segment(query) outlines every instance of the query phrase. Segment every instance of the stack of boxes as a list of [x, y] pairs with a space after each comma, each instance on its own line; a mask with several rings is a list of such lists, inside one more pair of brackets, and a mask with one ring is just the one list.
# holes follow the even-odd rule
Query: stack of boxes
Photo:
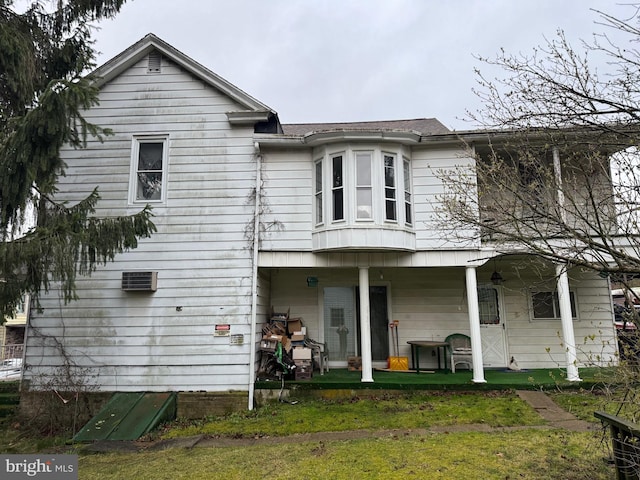
[[292, 347], [291, 355], [296, 367], [294, 371], [295, 380], [307, 380], [312, 378], [312, 372], [313, 368], [312, 361], [312, 349], [305, 347], [306, 327], [302, 326], [302, 322], [300, 318], [289, 319], [288, 326], [288, 330]]

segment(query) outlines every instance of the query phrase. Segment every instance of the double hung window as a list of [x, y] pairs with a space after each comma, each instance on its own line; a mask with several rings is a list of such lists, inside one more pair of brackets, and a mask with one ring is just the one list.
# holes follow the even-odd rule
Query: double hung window
[[333, 221], [337, 221], [344, 220], [344, 190], [343, 161], [343, 157], [339, 155], [332, 158], [332, 198], [333, 206], [332, 210], [333, 214]]
[[322, 164], [322, 160], [318, 160], [315, 164], [315, 221], [317, 225], [322, 224], [324, 220], [323, 211], [323, 187]]
[[[534, 319], [560, 319], [560, 307], [557, 292], [544, 291], [546, 292], [534, 292], [531, 294], [532, 310], [532, 315]], [[570, 291], [571, 316], [576, 319], [576, 305], [574, 293]]]
[[138, 137], [134, 138], [132, 161], [131, 199], [133, 203], [141, 202], [163, 202], [166, 198], [167, 151], [168, 137]]
[[384, 181], [385, 203], [385, 220], [390, 221], [396, 221], [397, 219], [396, 181], [395, 178], [395, 157], [391, 155], [385, 154], [384, 157]]
[[361, 220], [372, 219], [373, 211], [372, 180], [372, 156], [370, 152], [356, 152], [355, 156], [356, 160], [356, 219]]
[[404, 190], [404, 201], [405, 219], [405, 223], [408, 227], [413, 224], [412, 215], [412, 204], [411, 173], [409, 159], [403, 158], [403, 168]]

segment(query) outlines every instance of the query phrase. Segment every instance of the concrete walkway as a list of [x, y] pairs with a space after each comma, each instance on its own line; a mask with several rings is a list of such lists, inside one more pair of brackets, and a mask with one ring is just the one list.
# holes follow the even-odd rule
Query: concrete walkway
[[519, 397], [530, 405], [544, 419], [553, 427], [558, 427], [573, 431], [586, 431], [593, 430], [596, 424], [592, 424], [588, 422], [578, 419], [572, 414], [563, 409], [554, 402], [551, 398], [541, 391], [532, 391], [520, 390], [516, 392]]
[[234, 447], [238, 448], [266, 443], [270, 444], [281, 444], [307, 442], [319, 442], [374, 438], [401, 438], [432, 433], [475, 432], [510, 431], [527, 429], [556, 428], [562, 428], [570, 431], [581, 432], [594, 430], [598, 426], [578, 419], [573, 415], [560, 407], [548, 396], [544, 392], [523, 390], [515, 392], [521, 399], [526, 402], [546, 421], [548, 425], [538, 426], [494, 427], [484, 424], [456, 425], [414, 429], [359, 430], [336, 432], [323, 432], [277, 437], [270, 436], [249, 438], [211, 437], [201, 435], [151, 442], [101, 441], [83, 446], [82, 451], [94, 453], [118, 451], [123, 452], [147, 451], [162, 450], [170, 448], [187, 448], [202, 447], [215, 448]]

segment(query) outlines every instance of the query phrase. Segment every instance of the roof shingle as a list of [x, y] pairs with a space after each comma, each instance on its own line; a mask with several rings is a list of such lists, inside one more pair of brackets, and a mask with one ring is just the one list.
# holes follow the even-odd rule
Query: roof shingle
[[418, 132], [422, 135], [434, 135], [451, 133], [451, 131], [435, 118], [423, 118], [421, 119], [358, 122], [328, 123], [282, 124], [283, 133], [287, 135], [298, 135], [302, 136], [311, 133], [335, 131], [399, 131], [397, 130]]

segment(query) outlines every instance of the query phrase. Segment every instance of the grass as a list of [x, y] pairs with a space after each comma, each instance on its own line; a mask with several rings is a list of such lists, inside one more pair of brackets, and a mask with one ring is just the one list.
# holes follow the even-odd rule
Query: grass
[[383, 395], [371, 398], [328, 401], [316, 400], [303, 401], [295, 405], [284, 403], [270, 403], [264, 407], [250, 412], [238, 413], [201, 423], [182, 426], [173, 426], [163, 437], [168, 438], [200, 434], [242, 436], [280, 436], [307, 433], [369, 429], [427, 428], [437, 426], [484, 424], [494, 427], [524, 425], [528, 426], [539, 425], [543, 423], [539, 416], [513, 393], [486, 392], [482, 394], [436, 393], [427, 394]]
[[[241, 445], [187, 448], [149, 449], [141, 452], [90, 454], [80, 445], [65, 445], [65, 438], [43, 438], [17, 422], [17, 416], [0, 420], [0, 453], [58, 452], [79, 454], [79, 478], [97, 480], [132, 478], [139, 480], [185, 479], [194, 480], [215, 478], [238, 479], [257, 478], [282, 479], [297, 478], [320, 479], [404, 479], [408, 478], [523, 479], [558, 478], [573, 480], [591, 479], [600, 480], [613, 478], [613, 470], [602, 461], [607, 452], [601, 436], [539, 426], [545, 422], [511, 390], [476, 393], [419, 391], [392, 395], [382, 391], [372, 397], [335, 400], [303, 400], [296, 405], [274, 402], [253, 411], [193, 422], [173, 422], [151, 436], [148, 440], [167, 439], [194, 435], [233, 438]], [[594, 396], [588, 389], [554, 394], [554, 398], [588, 411]], [[347, 440], [331, 440], [328, 435], [316, 434], [315, 441], [302, 441], [301, 433], [345, 431], [368, 430], [369, 436], [346, 435]], [[488, 432], [464, 427], [477, 423], [496, 428]], [[427, 429], [436, 426], [446, 433], [436, 433]]]
[[518, 432], [485, 434], [475, 433], [428, 434], [403, 438], [387, 437], [375, 439], [328, 442], [305, 442], [283, 445], [263, 445], [238, 449], [230, 448], [208, 449], [203, 448], [183, 449], [135, 454], [115, 454], [80, 456], [79, 477], [95, 480], [134, 478], [138, 480], [188, 479], [195, 480], [215, 478], [236, 479], [288, 479], [295, 478], [318, 479], [349, 479], [356, 478], [379, 479], [494, 479], [517, 478], [525, 479], [560, 478], [571, 480], [589, 479], [596, 480], [611, 478], [611, 472], [600, 459], [600, 452], [593, 450], [593, 439], [587, 434], [570, 434], [560, 431], [523, 430]]

